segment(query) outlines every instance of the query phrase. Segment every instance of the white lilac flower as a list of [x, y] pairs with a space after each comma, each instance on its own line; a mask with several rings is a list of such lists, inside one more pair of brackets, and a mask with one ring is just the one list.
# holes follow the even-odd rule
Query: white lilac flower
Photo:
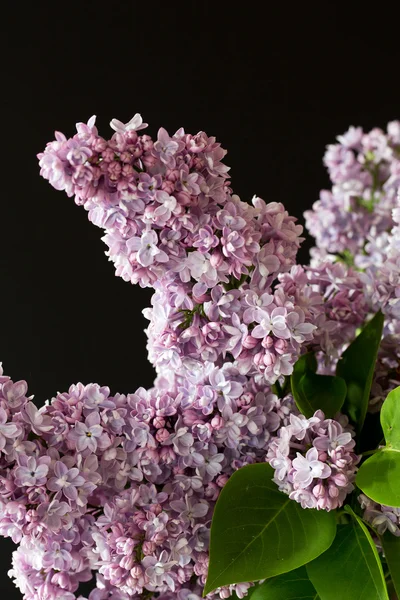
[[111, 128], [118, 132], [122, 133], [132, 131], [138, 131], [147, 127], [149, 125], [143, 122], [141, 115], [137, 112], [130, 120], [130, 121], [125, 124], [118, 120], [114, 118], [110, 123]]

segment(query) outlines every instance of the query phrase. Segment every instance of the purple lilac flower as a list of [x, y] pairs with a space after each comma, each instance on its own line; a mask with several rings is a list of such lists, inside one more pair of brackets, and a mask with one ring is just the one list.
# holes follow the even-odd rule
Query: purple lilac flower
[[391, 212], [396, 203], [396, 190], [399, 186], [398, 177], [399, 154], [396, 133], [399, 127], [398, 122], [388, 123], [387, 133], [377, 128], [366, 134], [359, 128], [351, 127], [347, 133], [337, 137], [339, 144], [328, 146], [324, 159], [333, 185], [332, 191], [322, 191], [320, 198], [313, 206], [313, 210], [305, 211], [306, 225], [312, 235], [316, 238], [317, 247], [341, 258], [345, 252], [357, 265], [365, 264], [368, 258], [369, 243], [373, 246], [374, 239], [392, 227], [393, 223]]
[[78, 493], [76, 488], [83, 485], [85, 481], [83, 477], [79, 473], [79, 469], [75, 468], [68, 469], [68, 468], [62, 461], [57, 461], [54, 467], [54, 476], [49, 479], [47, 483], [47, 486], [50, 491], [56, 492], [61, 491], [68, 500], [76, 500]]
[[[290, 424], [279, 429], [278, 436], [271, 441], [268, 448], [267, 460], [275, 470], [274, 478], [282, 491], [301, 504], [303, 508], [314, 508], [328, 510], [332, 510], [342, 505], [346, 497], [354, 488], [353, 483], [360, 458], [353, 451], [355, 442], [346, 417], [341, 416], [341, 423], [331, 419], [326, 419], [322, 411], [317, 411], [310, 420], [290, 414]], [[342, 424], [347, 428], [344, 431]]]
[[18, 463], [19, 465], [14, 472], [16, 485], [21, 486], [38, 486], [46, 483], [46, 477], [49, 470], [50, 460], [51, 460], [49, 456], [44, 456], [37, 459], [33, 456], [28, 457], [23, 455], [18, 457]]
[[98, 439], [102, 435], [103, 429], [100, 423], [100, 415], [96, 412], [92, 412], [86, 418], [84, 423], [79, 422], [74, 426], [76, 427], [69, 432], [69, 439], [75, 442], [77, 451], [81, 452], [87, 449], [93, 452], [97, 451]]
[[383, 535], [387, 531], [400, 538], [400, 508], [392, 507], [378, 504], [363, 494], [360, 494], [358, 498], [362, 509], [364, 509], [363, 518], [373, 526], [379, 535]]

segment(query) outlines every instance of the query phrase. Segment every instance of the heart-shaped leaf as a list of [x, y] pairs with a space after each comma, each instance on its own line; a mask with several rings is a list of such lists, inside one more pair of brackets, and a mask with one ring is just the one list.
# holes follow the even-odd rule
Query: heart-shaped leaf
[[337, 535], [331, 547], [323, 554], [306, 566], [306, 570], [313, 585], [323, 600], [389, 600], [382, 567], [374, 542], [364, 524], [349, 508], [348, 510], [352, 517], [350, 524], [338, 526]]
[[207, 582], [203, 594], [209, 593], [218, 587], [241, 582], [256, 581], [274, 576], [298, 568], [318, 556], [328, 548], [335, 537], [336, 521], [333, 512], [319, 511], [311, 509], [303, 510], [301, 506], [279, 491], [276, 485], [272, 480], [274, 472], [271, 466], [266, 463], [245, 466], [232, 475], [220, 494], [214, 512], [211, 529], [210, 560]]
[[387, 531], [380, 539], [383, 547], [385, 557], [390, 573], [392, 582], [398, 596], [400, 599], [400, 538]]
[[357, 474], [356, 481], [358, 486], [371, 498], [378, 503], [396, 507], [400, 507], [400, 386], [389, 393], [381, 409], [381, 423], [386, 442], [386, 446], [366, 460], [361, 466]]
[[291, 378], [291, 386], [293, 395], [297, 406], [302, 413], [308, 418], [312, 416], [318, 409], [322, 410], [327, 418], [333, 418], [336, 413], [340, 410], [346, 397], [347, 387], [345, 382], [342, 378], [335, 376], [320, 375], [316, 374], [317, 363], [313, 354], [309, 353], [300, 357], [296, 363]]
[[310, 581], [305, 567], [303, 566], [292, 571], [270, 579], [250, 590], [249, 599], [254, 600], [319, 600], [320, 598], [311, 582]]
[[344, 403], [343, 410], [350, 418], [356, 427], [357, 433], [361, 432], [367, 411], [374, 370], [378, 351], [381, 339], [384, 319], [382, 312], [378, 311], [371, 321], [366, 325], [362, 331], [350, 345], [343, 354], [338, 363], [336, 373], [345, 380], [347, 387], [347, 395]]

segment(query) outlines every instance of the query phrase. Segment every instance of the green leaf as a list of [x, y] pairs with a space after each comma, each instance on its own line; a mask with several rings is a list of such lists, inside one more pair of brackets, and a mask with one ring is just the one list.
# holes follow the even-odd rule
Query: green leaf
[[269, 579], [262, 584], [250, 590], [248, 598], [252, 600], [319, 600], [320, 598], [311, 582], [310, 581], [305, 567], [303, 566], [288, 573]]
[[378, 503], [396, 507], [400, 507], [400, 386], [389, 393], [382, 407], [380, 416], [382, 428], [386, 442], [386, 446], [373, 455], [364, 462], [359, 469], [356, 479], [357, 485], [371, 498]]
[[309, 509], [305, 510], [298, 504], [279, 491], [276, 485], [272, 480], [274, 472], [271, 466], [266, 463], [260, 463], [246, 466], [235, 472], [224, 487], [217, 501], [211, 526], [210, 562], [207, 581], [204, 591], [204, 596], [218, 587], [241, 582], [257, 581], [296, 569], [317, 557], [329, 547], [335, 537], [336, 521], [334, 513]]
[[335, 376], [320, 375], [316, 374], [317, 365], [315, 357], [313, 353], [309, 353], [300, 357], [296, 363], [291, 378], [291, 387], [296, 404], [300, 411], [308, 418], [312, 416], [316, 410], [321, 409], [327, 418], [332, 418], [341, 408], [346, 397], [347, 387], [345, 382], [342, 378]]
[[367, 529], [361, 520], [351, 509], [346, 509], [352, 516], [351, 524], [345, 525], [339, 525], [336, 538], [329, 549], [306, 567], [310, 580], [323, 600], [389, 600], [382, 566], [373, 540]]
[[392, 582], [398, 596], [400, 597], [400, 537], [396, 537], [388, 531], [380, 538], [384, 552], [386, 561], [390, 572]]
[[397, 387], [389, 393], [383, 404], [381, 411], [381, 423], [387, 447], [394, 448], [400, 450], [400, 387]]
[[344, 404], [343, 409], [356, 426], [357, 433], [361, 432], [367, 411], [374, 370], [378, 351], [382, 335], [384, 318], [382, 312], [378, 311], [371, 321], [366, 325], [362, 331], [350, 345], [343, 354], [338, 363], [336, 373], [346, 381], [347, 387], [347, 396]]
[[317, 369], [317, 362], [314, 353], [308, 353], [299, 357], [297, 361], [294, 366], [293, 372], [291, 376], [291, 389], [297, 406], [302, 404], [306, 404], [306, 399], [302, 395], [300, 387], [300, 382], [302, 378], [305, 374], [310, 372], [315, 373]]
[[320, 375], [313, 373], [305, 373], [300, 380], [300, 391], [302, 396], [306, 402], [300, 406], [296, 403], [298, 407], [305, 416], [309, 418], [314, 414], [316, 410], [321, 409], [327, 418], [333, 418], [343, 405], [346, 397], [347, 387], [345, 382], [342, 378], [335, 376]]
[[400, 507], [400, 450], [393, 449], [385, 447], [369, 458], [361, 465], [356, 477], [356, 484], [364, 493], [378, 503], [396, 507]]

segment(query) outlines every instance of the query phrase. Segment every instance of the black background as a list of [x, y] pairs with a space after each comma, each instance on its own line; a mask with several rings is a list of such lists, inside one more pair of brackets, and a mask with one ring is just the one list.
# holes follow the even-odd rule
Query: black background
[[[283, 201], [290, 213], [302, 220], [302, 213], [317, 199], [319, 190], [330, 183], [322, 163], [323, 148], [351, 125], [381, 126], [400, 116], [400, 71], [399, 16], [390, 11], [390, 4], [358, 5], [350, 15], [350, 4], [319, 3], [323, 8], [251, 2], [235, 5], [231, 2], [152, 2], [78, 3], [10, 3], [2, 19], [2, 184], [0, 204], [0, 356], [6, 373], [15, 380], [26, 379], [38, 405], [78, 381], [108, 384], [114, 392], [129, 392], [141, 385], [150, 386], [154, 375], [146, 360], [143, 309], [149, 303], [150, 291], [133, 287], [114, 276], [114, 268], [104, 255], [101, 231], [88, 222], [85, 211], [40, 178], [36, 156], [59, 129], [68, 136], [75, 134], [75, 123], [96, 114], [100, 133], [107, 137], [113, 116], [125, 122], [140, 111], [153, 136], [162, 125], [172, 134], [181, 125], [189, 132], [204, 130], [218, 139], [229, 152], [225, 162], [231, 166], [232, 186], [242, 199], [250, 199], [255, 192], [267, 201]], [[10, 566], [12, 543], [1, 541], [0, 588], [10, 599], [21, 597], [5, 575]], [[307, 261], [307, 244], [299, 258]]]

